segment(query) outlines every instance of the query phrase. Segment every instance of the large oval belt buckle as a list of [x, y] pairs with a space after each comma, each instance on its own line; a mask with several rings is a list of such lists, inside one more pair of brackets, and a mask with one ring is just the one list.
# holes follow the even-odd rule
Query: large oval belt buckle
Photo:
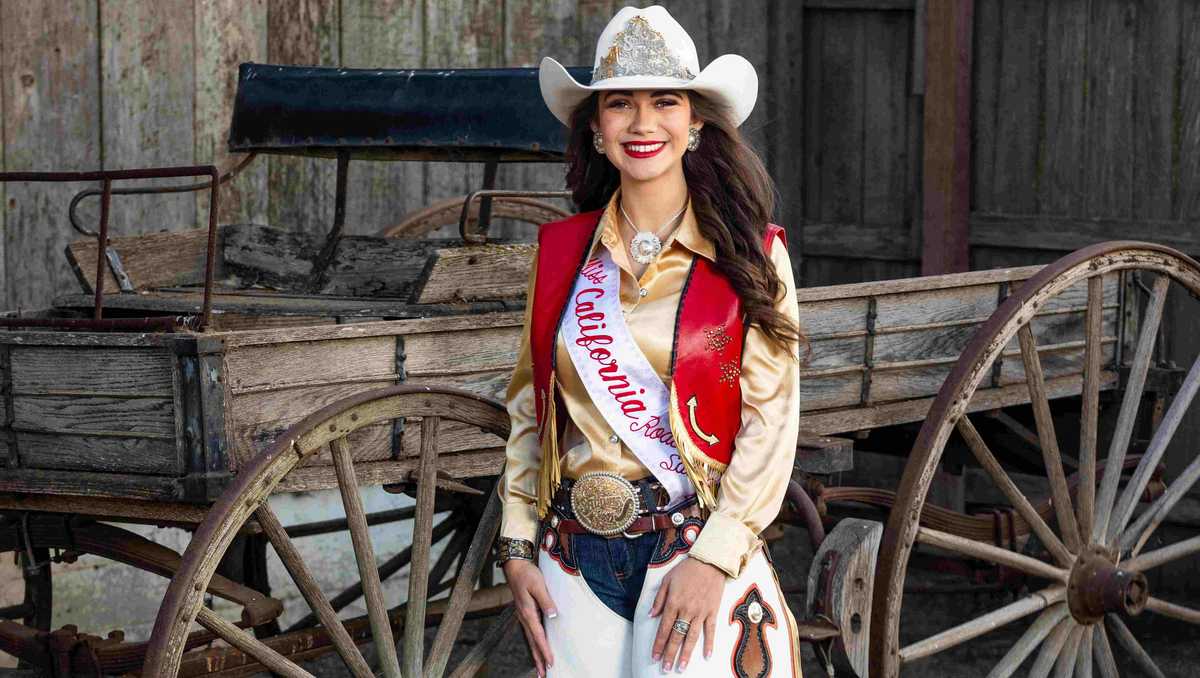
[[639, 504], [636, 490], [632, 483], [615, 473], [603, 471], [587, 473], [579, 477], [571, 487], [570, 496], [571, 509], [579, 523], [589, 532], [602, 536], [613, 536], [623, 532], [634, 523], [638, 515]]

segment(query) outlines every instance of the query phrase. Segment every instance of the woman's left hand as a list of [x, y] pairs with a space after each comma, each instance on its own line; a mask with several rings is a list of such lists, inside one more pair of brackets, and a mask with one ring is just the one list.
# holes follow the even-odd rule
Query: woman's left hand
[[[726, 578], [725, 573], [713, 566], [687, 557], [664, 577], [650, 612], [650, 617], [661, 617], [652, 650], [652, 659], [657, 662], [661, 660], [663, 670], [668, 671], [677, 665], [679, 673], [685, 670], [701, 632], [704, 636], [704, 655], [707, 659], [712, 654], [716, 620]], [[691, 624], [686, 637], [672, 628], [676, 620], [682, 620]]]

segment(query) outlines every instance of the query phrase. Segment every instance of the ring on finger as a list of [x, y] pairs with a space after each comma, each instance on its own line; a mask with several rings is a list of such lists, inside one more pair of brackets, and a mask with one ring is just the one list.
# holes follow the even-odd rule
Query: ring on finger
[[671, 627], [673, 631], [685, 636], [690, 632], [691, 623], [682, 619], [676, 619]]

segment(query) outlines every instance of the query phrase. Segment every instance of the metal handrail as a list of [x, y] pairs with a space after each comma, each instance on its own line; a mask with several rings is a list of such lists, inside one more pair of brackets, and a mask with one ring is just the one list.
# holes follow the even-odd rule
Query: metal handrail
[[[99, 232], [90, 233], [98, 239], [95, 292], [93, 315], [91, 320], [56, 318], [0, 318], [0, 327], [50, 327], [101, 330], [117, 329], [128, 325], [103, 318], [103, 299], [105, 280], [105, 263], [108, 246], [109, 212], [112, 193], [162, 193], [209, 189], [209, 217], [202, 312], [198, 323], [189, 318], [177, 317], [164, 324], [174, 327], [184, 326], [201, 330], [211, 322], [213, 286], [220, 184], [245, 166], [253, 156], [251, 155], [223, 177], [214, 165], [187, 166], [69, 172], [37, 171], [15, 172], [0, 172], [0, 183], [15, 182], [62, 183], [86, 181], [100, 181], [102, 188], [81, 192], [72, 202], [72, 209], [85, 196], [95, 194], [101, 197]], [[113, 181], [192, 177], [208, 176], [208, 181], [186, 186], [143, 189], [112, 189]], [[76, 223], [72, 218], [72, 226], [86, 234]], [[147, 324], [158, 326], [157, 321]]]

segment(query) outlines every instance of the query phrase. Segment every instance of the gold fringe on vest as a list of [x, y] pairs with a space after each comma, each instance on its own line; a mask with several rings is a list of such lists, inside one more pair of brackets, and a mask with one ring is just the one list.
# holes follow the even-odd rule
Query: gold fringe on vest
[[670, 425], [675, 442], [686, 472], [695, 489], [699, 505], [710, 510], [716, 510], [716, 493], [720, 478], [728, 466], [713, 459], [697, 448], [679, 414], [677, 393], [673, 383], [670, 389], [670, 400], [669, 405]]
[[556, 419], [556, 384], [555, 375], [552, 370], [549, 380], [549, 390], [546, 396], [545, 412], [542, 418], [542, 428], [538, 432], [541, 450], [541, 461], [536, 506], [539, 518], [546, 519], [552, 497], [558, 489], [561, 481], [561, 472], [557, 438], [558, 430]]

